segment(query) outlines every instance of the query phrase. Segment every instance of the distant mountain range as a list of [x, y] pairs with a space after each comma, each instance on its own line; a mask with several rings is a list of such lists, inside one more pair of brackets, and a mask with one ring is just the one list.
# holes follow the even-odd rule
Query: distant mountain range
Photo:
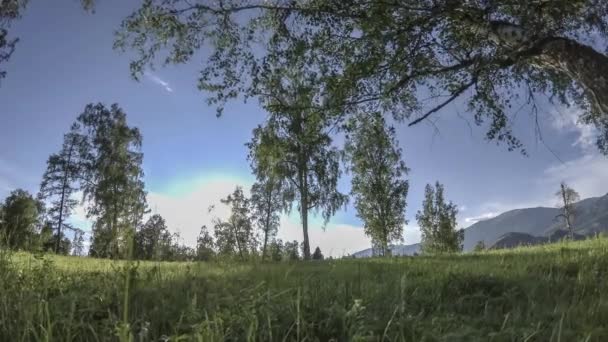
[[[486, 247], [493, 248], [510, 248], [520, 245], [536, 244], [559, 240], [567, 234], [563, 221], [555, 218], [560, 212], [559, 208], [536, 207], [508, 211], [493, 218], [480, 221], [465, 229], [464, 250], [471, 251], [479, 241], [483, 241]], [[608, 194], [601, 197], [588, 198], [580, 201], [575, 204], [576, 215], [573, 224], [576, 240], [599, 232], [608, 231]], [[420, 252], [420, 244], [411, 245], [396, 245], [391, 247], [394, 255], [412, 255]], [[371, 248], [352, 254], [356, 257], [369, 257], [372, 253]]]

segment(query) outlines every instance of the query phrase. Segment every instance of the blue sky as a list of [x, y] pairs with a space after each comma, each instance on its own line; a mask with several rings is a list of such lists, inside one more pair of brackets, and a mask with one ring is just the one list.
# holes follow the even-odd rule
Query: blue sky
[[[144, 137], [144, 171], [151, 209], [167, 217], [171, 229], [181, 231], [186, 243], [192, 243], [201, 225], [211, 221], [207, 207], [226, 195], [237, 183], [248, 187], [252, 181], [247, 162], [245, 143], [250, 139], [252, 130], [266, 115], [253, 100], [246, 104], [235, 102], [229, 105], [222, 118], [215, 118], [215, 109], [205, 105], [205, 94], [196, 89], [196, 79], [202, 64], [202, 56], [187, 64], [151, 70], [137, 83], [129, 74], [129, 55], [112, 50], [113, 34], [122, 19], [136, 6], [137, 2], [113, 0], [100, 1], [94, 15], [84, 14], [75, 0], [56, 1], [32, 1], [22, 19], [13, 25], [12, 34], [20, 37], [21, 41], [10, 62], [4, 65], [9, 75], [0, 85], [0, 199], [19, 186], [35, 193], [49, 153], [58, 151], [64, 133], [87, 104], [92, 102], [117, 103], [127, 112], [130, 124], [139, 127]], [[416, 242], [419, 238], [415, 223], [415, 213], [420, 207], [425, 184], [438, 180], [445, 184], [447, 196], [461, 207], [459, 222], [464, 228], [480, 217], [488, 217], [512, 208], [555, 204], [552, 196], [560, 180], [566, 180], [585, 197], [602, 195], [608, 192], [608, 163], [593, 148], [593, 129], [576, 124], [576, 108], [541, 107], [542, 128], [545, 144], [536, 140], [532, 118], [520, 113], [513, 128], [526, 145], [529, 157], [485, 141], [483, 128], [469, 126], [464, 106], [455, 104], [437, 114], [434, 125], [424, 123], [414, 127], [398, 126], [398, 138], [404, 150], [404, 159], [411, 170], [407, 214], [409, 223], [404, 236], [406, 242]], [[311, 234], [312, 244], [320, 244], [323, 250], [331, 249], [337, 254], [354, 251], [370, 243], [363, 235], [353, 209], [349, 208], [335, 216], [325, 232], [321, 230], [319, 221], [314, 221]], [[280, 237], [301, 240], [297, 215], [284, 218]], [[348, 175], [341, 182], [342, 190], [348, 190]], [[80, 223], [84, 219], [80, 209], [74, 219]], [[546, 144], [559, 156], [560, 161], [547, 149]]]

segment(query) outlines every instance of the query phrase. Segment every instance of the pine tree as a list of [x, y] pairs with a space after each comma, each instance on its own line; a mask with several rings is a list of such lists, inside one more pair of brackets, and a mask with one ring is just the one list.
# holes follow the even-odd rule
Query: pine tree
[[66, 221], [71, 214], [78, 201], [71, 197], [77, 189], [79, 179], [83, 176], [81, 166], [80, 153], [86, 147], [83, 136], [77, 132], [79, 128], [78, 124], [74, 124], [69, 133], [65, 134], [61, 151], [56, 154], [52, 154], [47, 161], [47, 168], [43, 175], [39, 195], [40, 200], [50, 201], [50, 205], [48, 208], [48, 214], [52, 224], [55, 228], [55, 234], [56, 239], [54, 249], [57, 254], [59, 251], [64, 228], [74, 230]]
[[84, 233], [81, 229], [76, 229], [74, 235], [74, 237], [72, 245], [72, 255], [77, 256], [83, 256], [84, 254]]
[[84, 173], [84, 179], [82, 186], [85, 202], [88, 203], [87, 212], [88, 216], [94, 218], [91, 246], [89, 252], [93, 257], [125, 257], [128, 249], [128, 244], [147, 209], [142, 167], [143, 154], [141, 150], [142, 138], [138, 130], [127, 125], [126, 114], [115, 104], [108, 108], [101, 104], [89, 104], [77, 120], [80, 126], [79, 132], [84, 136], [84, 148], [81, 156]]
[[416, 217], [422, 233], [422, 251], [425, 253], [449, 253], [461, 251], [464, 237], [464, 230], [456, 230], [457, 222], [456, 223], [457, 206], [451, 202], [446, 203], [444, 196], [444, 187], [437, 181], [434, 189], [429, 183], [425, 189], [425, 198], [423, 202], [423, 209], [417, 213]]
[[374, 255], [385, 256], [390, 254], [389, 245], [396, 241], [403, 241], [403, 227], [407, 223], [405, 219], [406, 199], [409, 186], [408, 181], [404, 178], [408, 170], [401, 158], [401, 150], [395, 137], [395, 131], [393, 127], [387, 127], [384, 119], [378, 111], [370, 114], [361, 115], [352, 125], [353, 135], [346, 146], [346, 151], [350, 161], [350, 169], [353, 175], [351, 182], [351, 191], [355, 198], [355, 207], [357, 211], [357, 216], [363, 220], [365, 232], [372, 240]]

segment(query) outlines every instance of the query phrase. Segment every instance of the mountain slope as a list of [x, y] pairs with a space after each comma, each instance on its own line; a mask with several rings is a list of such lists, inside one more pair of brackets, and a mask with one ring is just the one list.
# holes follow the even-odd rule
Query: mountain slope
[[[558, 208], [537, 207], [533, 208], [519, 209], [508, 211], [491, 219], [478, 222], [465, 229], [464, 250], [472, 250], [478, 241], [484, 241], [486, 246], [492, 246], [500, 239], [504, 238], [514, 240], [523, 239], [533, 240], [538, 237], [548, 237], [558, 230], [564, 228], [564, 223], [555, 217], [560, 213]], [[608, 231], [608, 194], [601, 197], [588, 198], [576, 203], [575, 208], [576, 213], [573, 224], [576, 233], [582, 235], [590, 235], [597, 232]], [[509, 233], [521, 233], [531, 235], [525, 238], [523, 235], [503, 236]], [[509, 244], [508, 240], [503, 243]]]

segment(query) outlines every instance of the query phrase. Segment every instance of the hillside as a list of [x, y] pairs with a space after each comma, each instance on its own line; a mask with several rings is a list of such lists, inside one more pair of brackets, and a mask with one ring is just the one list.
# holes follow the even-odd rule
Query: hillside
[[[565, 228], [563, 223], [555, 219], [559, 213], [559, 209], [555, 208], [538, 207], [532, 208], [519, 209], [508, 211], [491, 219], [480, 221], [465, 229], [464, 250], [472, 250], [478, 241], [484, 241], [487, 247], [494, 245], [500, 238], [509, 233], [521, 233], [536, 237], [548, 237], [557, 230]], [[608, 194], [601, 197], [587, 198], [575, 204], [577, 214], [573, 223], [576, 233], [582, 235], [591, 235], [608, 229]], [[525, 235], [512, 235], [509, 239], [521, 238]]]

